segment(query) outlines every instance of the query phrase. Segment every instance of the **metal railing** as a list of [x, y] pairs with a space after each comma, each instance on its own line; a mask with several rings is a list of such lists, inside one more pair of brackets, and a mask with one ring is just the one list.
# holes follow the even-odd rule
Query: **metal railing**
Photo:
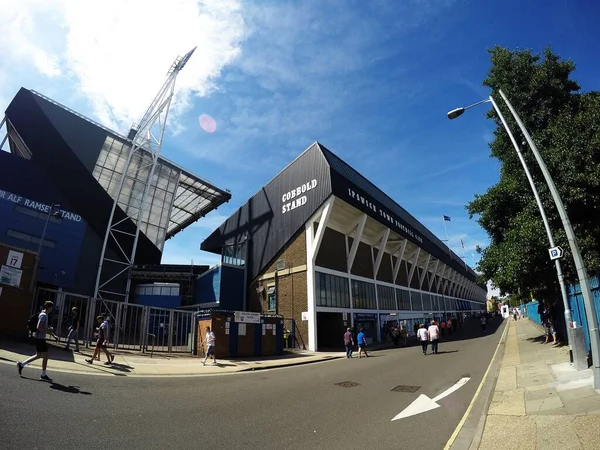
[[94, 345], [94, 334], [98, 326], [96, 318], [102, 314], [109, 322], [108, 342], [111, 348], [147, 352], [149, 340], [151, 341], [151, 355], [155, 352], [176, 353], [193, 353], [193, 345], [196, 333], [196, 321], [195, 312], [133, 304], [94, 298], [52, 289], [38, 288], [33, 308], [36, 312], [41, 310], [45, 301], [52, 300], [55, 306], [50, 322], [59, 338], [66, 341], [71, 320], [72, 307], [77, 306], [80, 316], [80, 324], [78, 336], [79, 343], [88, 347]]

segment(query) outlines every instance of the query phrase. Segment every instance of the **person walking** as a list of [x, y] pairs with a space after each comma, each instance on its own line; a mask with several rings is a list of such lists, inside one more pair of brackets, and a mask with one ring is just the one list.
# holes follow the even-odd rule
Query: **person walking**
[[485, 315], [482, 314], [480, 319], [480, 323], [483, 334], [484, 333], [486, 332], [486, 327], [487, 321]]
[[425, 330], [425, 326], [424, 324], [420, 324], [418, 329], [417, 330], [417, 338], [421, 343], [422, 347], [423, 355], [427, 355], [428, 341], [428, 333], [426, 328]]
[[352, 358], [353, 351], [354, 341], [351, 331], [351, 328], [347, 328], [346, 332], [344, 334], [343, 338], [346, 351], [346, 357], [348, 358]]
[[73, 307], [71, 313], [71, 324], [69, 328], [66, 345], [64, 349], [66, 351], [70, 351], [70, 345], [71, 339], [74, 339], [75, 345], [75, 352], [79, 353], [79, 347], [78, 334], [80, 322], [80, 318], [79, 313], [77, 307]]
[[358, 354], [359, 360], [364, 351], [365, 357], [369, 357], [369, 356], [366, 349], [367, 345], [365, 334], [363, 328], [361, 328], [357, 336]]
[[101, 315], [96, 318], [98, 325], [96, 336], [97, 340], [93, 355], [90, 359], [86, 359], [86, 363], [93, 364], [94, 359], [100, 360], [100, 352], [103, 351], [107, 357], [107, 362], [105, 362], [105, 365], [109, 365], [113, 363], [114, 357], [108, 350], [107, 348], [109, 332], [108, 321]]
[[440, 331], [436, 321], [434, 319], [429, 327], [427, 331], [428, 331], [429, 340], [431, 344], [431, 349], [433, 354], [437, 354], [438, 352], [438, 344], [440, 335]]
[[46, 340], [46, 335], [51, 334], [57, 340], [59, 339], [54, 335], [52, 327], [49, 327], [49, 316], [55, 306], [52, 301], [45, 301], [43, 311], [39, 313], [37, 326], [35, 334], [36, 350], [36, 354], [22, 362], [18, 362], [17, 365], [19, 375], [22, 375], [22, 371], [25, 366], [34, 361], [41, 358], [42, 360], [42, 370], [40, 380], [51, 382], [52, 380], [47, 376], [48, 350], [48, 346]]
[[216, 335], [212, 332], [210, 327], [206, 327], [206, 334], [205, 341], [202, 342], [201, 345], [206, 341], [207, 349], [205, 358], [202, 363], [204, 367], [205, 363], [210, 356], [213, 360], [213, 365], [217, 365], [216, 354], [215, 356], [214, 348], [216, 340]]

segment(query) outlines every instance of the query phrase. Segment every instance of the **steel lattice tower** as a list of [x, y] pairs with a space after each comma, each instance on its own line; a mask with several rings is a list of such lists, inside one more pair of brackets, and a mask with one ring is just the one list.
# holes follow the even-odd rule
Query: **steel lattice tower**
[[[149, 210], [147, 199], [159, 158], [169, 111], [174, 92], [176, 78], [196, 49], [196, 47], [182, 57], [178, 57], [169, 69], [166, 80], [138, 125], [133, 127], [136, 131], [132, 139], [132, 143], [118, 188], [116, 192], [102, 248], [95, 286], [94, 297], [104, 299], [108, 296], [120, 298], [128, 303], [131, 281], [130, 272], [134, 264], [143, 215]], [[121, 208], [119, 204], [124, 186], [135, 186], [143, 194], [131, 202], [127, 203], [127, 208]], [[107, 256], [107, 248], [110, 242], [118, 255], [117, 259]], [[144, 165], [132, 167], [131, 161], [135, 158], [140, 159]], [[118, 267], [112, 271], [107, 270], [107, 266]], [[135, 223], [135, 231], [132, 230], [131, 222]], [[119, 212], [125, 211], [125, 216]]]

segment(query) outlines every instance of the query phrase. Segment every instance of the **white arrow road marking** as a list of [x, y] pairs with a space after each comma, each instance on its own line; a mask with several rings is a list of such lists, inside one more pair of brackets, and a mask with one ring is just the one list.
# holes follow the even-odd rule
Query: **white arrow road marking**
[[441, 407], [437, 402], [440, 400], [456, 391], [467, 383], [470, 379], [470, 377], [464, 377], [451, 387], [432, 399], [427, 396], [422, 394], [400, 413], [394, 417], [391, 421], [397, 420], [415, 415], [429, 411]]

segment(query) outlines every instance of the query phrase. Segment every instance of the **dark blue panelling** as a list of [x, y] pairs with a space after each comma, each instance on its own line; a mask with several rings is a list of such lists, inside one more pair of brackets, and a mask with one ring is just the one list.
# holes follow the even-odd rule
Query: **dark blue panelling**
[[220, 275], [221, 273], [220, 290], [220, 308], [227, 310], [242, 310], [243, 306], [244, 273], [243, 268], [240, 268], [228, 266], [221, 266]]
[[219, 302], [221, 285], [221, 266], [216, 266], [203, 274], [203, 275], [196, 280], [194, 288], [194, 303], [208, 303]]
[[181, 296], [154, 295], [142, 295], [136, 294], [134, 302], [140, 305], [151, 306], [163, 308], [177, 308], [181, 306]]
[[262, 327], [264, 322], [265, 321], [261, 319], [261, 324], [255, 324], [254, 329], [255, 333], [254, 340], [254, 356], [258, 356], [257, 357], [262, 355]]
[[[79, 255], [87, 224], [79, 215], [73, 213], [67, 201], [57, 191], [34, 163], [0, 151], [0, 241], [9, 245], [34, 251], [38, 251], [39, 241], [35, 242], [8, 235], [9, 230], [20, 232], [38, 239], [42, 236], [45, 220], [44, 205], [55, 203], [60, 204], [64, 212], [58, 221], [49, 221], [44, 241], [53, 243], [53, 247], [45, 245], [42, 250], [39, 278], [40, 282], [72, 288], [75, 282]], [[22, 212], [26, 207], [30, 214]]]
[[[571, 309], [572, 320], [578, 323], [576, 325], [584, 328], [584, 336], [587, 350], [590, 351], [590, 345], [589, 330], [586, 311], [580, 286], [579, 284], [569, 285], [568, 291], [569, 293], [569, 301]], [[592, 292], [592, 299], [596, 313], [598, 318], [600, 318], [600, 281], [597, 274], [589, 278], [590, 287]]]
[[237, 357], [238, 345], [238, 323], [232, 321], [230, 322], [229, 341], [229, 349], [230, 357]]
[[276, 324], [277, 341], [276, 339], [276, 353], [279, 355], [283, 353], [283, 319]]

